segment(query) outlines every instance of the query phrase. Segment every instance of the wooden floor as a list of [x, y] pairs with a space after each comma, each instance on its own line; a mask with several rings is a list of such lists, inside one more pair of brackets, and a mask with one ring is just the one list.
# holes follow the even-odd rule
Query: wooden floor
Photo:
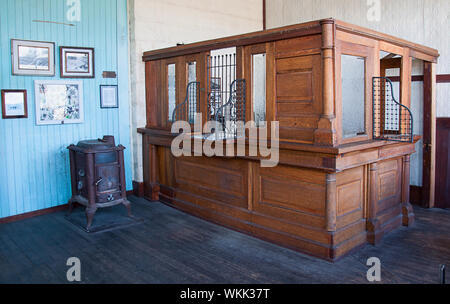
[[367, 257], [379, 257], [382, 265], [382, 283], [438, 283], [438, 264], [447, 264], [450, 268], [450, 210], [430, 210], [415, 208], [417, 221], [412, 228], [401, 228], [393, 232], [384, 239], [381, 245], [376, 247], [368, 245], [361, 250], [340, 260], [334, 264], [280, 247], [193, 217], [159, 203], [153, 203], [131, 196], [134, 214], [146, 219], [144, 223], [126, 228], [93, 234], [87, 234], [66, 220], [62, 211], [12, 223], [0, 225], [0, 283], [66, 283], [66, 262], [69, 257], [78, 257], [81, 261], [82, 283], [366, 283]]

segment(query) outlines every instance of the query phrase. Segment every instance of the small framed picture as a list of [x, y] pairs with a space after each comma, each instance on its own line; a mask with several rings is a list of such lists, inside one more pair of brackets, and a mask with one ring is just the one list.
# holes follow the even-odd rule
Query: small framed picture
[[94, 49], [92, 48], [68, 47], [62, 46], [60, 48], [60, 74], [61, 78], [94, 78], [95, 76], [94, 53]]
[[2, 114], [3, 119], [24, 118], [28, 118], [27, 105], [27, 90], [1, 90]]
[[100, 85], [100, 107], [103, 108], [117, 108], [119, 107], [118, 102], [118, 86], [116, 85]]
[[84, 119], [83, 108], [83, 82], [80, 80], [51, 80], [47, 81], [43, 80], [35, 80], [35, 93], [36, 115], [36, 121], [37, 125], [65, 124], [76, 123], [83, 123]]
[[55, 76], [55, 56], [54, 51], [55, 47], [54, 43], [50, 42], [31, 41], [12, 39], [11, 42], [12, 66], [12, 74], [15, 75]]

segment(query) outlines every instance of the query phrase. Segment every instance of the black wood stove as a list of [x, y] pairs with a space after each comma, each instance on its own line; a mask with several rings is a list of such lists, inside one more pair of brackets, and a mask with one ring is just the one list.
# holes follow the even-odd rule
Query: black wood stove
[[81, 141], [76, 145], [70, 145], [68, 148], [70, 152], [71, 184], [72, 192], [72, 196], [69, 202], [69, 215], [72, 211], [74, 202], [86, 206], [86, 210], [87, 224], [86, 229], [88, 232], [92, 224], [93, 218], [98, 208], [113, 206], [118, 204], [122, 204], [127, 208], [128, 214], [131, 218], [131, 210], [130, 203], [126, 197], [126, 188], [124, 162], [124, 152], [125, 147], [121, 145], [115, 146], [114, 136], [104, 136], [103, 139]]

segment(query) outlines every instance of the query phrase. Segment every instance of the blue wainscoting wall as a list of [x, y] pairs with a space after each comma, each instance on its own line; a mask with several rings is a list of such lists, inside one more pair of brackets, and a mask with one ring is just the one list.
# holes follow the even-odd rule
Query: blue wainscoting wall
[[[81, 8], [80, 21], [71, 21], [67, 19], [68, 11], [78, 1], [68, 0], [0, 0], [0, 89], [26, 89], [28, 94], [28, 119], [0, 119], [0, 218], [43, 209], [67, 203], [71, 194], [70, 185], [68, 145], [83, 139], [99, 138], [105, 135], [115, 135], [116, 141], [127, 147], [125, 158], [127, 189], [131, 190], [130, 130], [128, 92], [128, 47], [127, 0], [80, 0]], [[95, 47], [95, 67], [96, 79], [83, 79], [84, 93], [84, 111], [85, 123], [79, 124], [37, 126], [35, 112], [34, 79], [59, 79], [59, 46]], [[56, 75], [52, 77], [12, 76], [11, 70], [10, 39], [19, 39], [55, 42], [55, 51]], [[100, 109], [99, 86], [102, 84], [117, 84], [119, 88], [119, 109]], [[115, 71], [119, 76], [115, 79], [103, 79], [102, 71]], [[73, 24], [76, 26], [37, 22], [33, 20], [39, 20]]]

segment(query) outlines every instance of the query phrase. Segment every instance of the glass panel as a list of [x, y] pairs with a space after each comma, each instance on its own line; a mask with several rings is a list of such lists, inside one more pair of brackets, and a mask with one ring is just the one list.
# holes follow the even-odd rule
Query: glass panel
[[[189, 119], [192, 124], [195, 120], [195, 116], [198, 111], [197, 110], [197, 93], [195, 89], [190, 95], [189, 98]], [[197, 81], [196, 74], [196, 63], [195, 61], [193, 62], [188, 62], [187, 67], [188, 65], [188, 84], [192, 82], [196, 82]]]
[[252, 104], [254, 120], [257, 126], [264, 126], [266, 119], [266, 54], [256, 54], [252, 56]]
[[172, 117], [176, 104], [176, 73], [175, 64], [170, 64], [167, 66], [168, 84], [168, 120], [172, 122]]
[[358, 135], [362, 135], [366, 133], [365, 126], [365, 58], [347, 55], [341, 55], [341, 67], [342, 89], [342, 126], [343, 138], [350, 138]]
[[195, 61], [193, 62], [189, 62], [188, 65], [188, 83], [197, 81], [196, 80], [196, 63]]

